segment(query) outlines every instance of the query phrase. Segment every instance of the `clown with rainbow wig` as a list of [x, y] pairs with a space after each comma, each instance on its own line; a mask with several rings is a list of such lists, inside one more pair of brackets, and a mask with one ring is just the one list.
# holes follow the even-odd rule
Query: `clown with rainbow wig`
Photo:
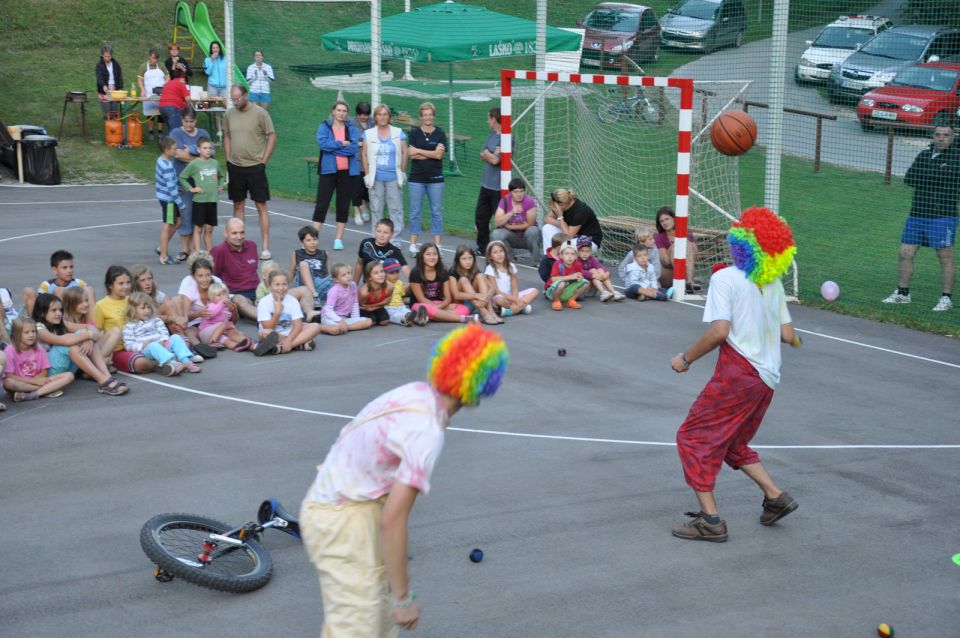
[[728, 539], [727, 523], [720, 517], [714, 494], [715, 482], [723, 463], [742, 471], [759, 486], [764, 495], [759, 522], [769, 527], [797, 508], [797, 501], [776, 485], [749, 444], [760, 425], [780, 380], [781, 342], [797, 347], [802, 343], [794, 331], [781, 279], [794, 260], [796, 249], [792, 234], [785, 220], [766, 208], [746, 209], [727, 235], [733, 266], [715, 271], [710, 280], [703, 320], [709, 327], [695, 344], [671, 360], [671, 367], [678, 373], [686, 372], [694, 362], [719, 347], [719, 353], [714, 374], [692, 406], [677, 434], [677, 447], [685, 479], [698, 498], [699, 511], [686, 513], [693, 519], [672, 529], [674, 536], [684, 539], [723, 542]]
[[443, 446], [445, 430], [451, 417], [463, 406], [472, 406], [497, 393], [510, 359], [502, 337], [473, 323], [447, 333], [436, 345], [427, 371], [427, 381], [411, 382], [387, 392], [367, 404], [340, 432], [305, 497], [300, 510], [300, 525], [304, 546], [319, 575], [324, 615], [323, 636], [394, 637], [400, 628], [415, 629], [420, 614], [408, 576], [408, 519], [418, 493], [429, 493], [431, 477]]

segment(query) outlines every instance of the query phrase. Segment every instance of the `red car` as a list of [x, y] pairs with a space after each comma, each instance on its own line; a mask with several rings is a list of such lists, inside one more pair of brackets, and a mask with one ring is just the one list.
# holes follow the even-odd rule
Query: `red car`
[[[594, 7], [583, 20], [577, 23], [585, 29], [582, 49], [581, 66], [585, 72], [622, 71], [623, 56], [629, 57], [635, 64], [644, 64], [657, 61], [659, 54], [661, 29], [654, 10], [646, 6], [626, 3], [604, 2]], [[635, 69], [628, 63], [627, 72], [632, 73]]]
[[957, 124], [960, 101], [960, 63], [948, 62], [933, 62], [913, 65], [899, 72], [889, 84], [869, 91], [860, 99], [855, 111], [864, 131], [872, 130], [882, 123], [897, 127], [924, 129], [942, 125], [953, 126]]

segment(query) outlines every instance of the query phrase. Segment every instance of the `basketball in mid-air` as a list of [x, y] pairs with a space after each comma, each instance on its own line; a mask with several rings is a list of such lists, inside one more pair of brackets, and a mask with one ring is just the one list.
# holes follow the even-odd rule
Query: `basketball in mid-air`
[[710, 134], [711, 142], [719, 153], [729, 156], [738, 156], [747, 152], [755, 143], [757, 135], [757, 125], [753, 118], [744, 111], [732, 110], [723, 113], [712, 123]]

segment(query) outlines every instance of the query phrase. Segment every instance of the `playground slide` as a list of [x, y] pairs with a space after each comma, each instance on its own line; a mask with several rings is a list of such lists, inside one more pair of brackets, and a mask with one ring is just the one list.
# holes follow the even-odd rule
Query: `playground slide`
[[[206, 4], [201, 1], [196, 4], [193, 16], [191, 14], [189, 5], [183, 0], [178, 0], [175, 10], [175, 24], [187, 29], [202, 51], [202, 55], [198, 53], [199, 60], [192, 65], [202, 70], [202, 58], [207, 57], [211, 43], [218, 42], [225, 54], [225, 48], [222, 39], [218, 37], [210, 22], [209, 14]], [[234, 82], [249, 87], [244, 74], [235, 63], [234, 68]]]

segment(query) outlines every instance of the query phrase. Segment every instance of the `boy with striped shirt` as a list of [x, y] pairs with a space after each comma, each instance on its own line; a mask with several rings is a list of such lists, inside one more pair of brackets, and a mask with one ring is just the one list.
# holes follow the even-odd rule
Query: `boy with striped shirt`
[[162, 215], [162, 222], [159, 247], [160, 253], [160, 263], [164, 265], [174, 265], [178, 263], [175, 259], [168, 257], [168, 245], [169, 241], [181, 223], [180, 212], [183, 202], [180, 196], [177, 175], [173, 162], [177, 144], [173, 138], [165, 136], [161, 142], [161, 155], [156, 159], [155, 188], [156, 196], [160, 204]]

